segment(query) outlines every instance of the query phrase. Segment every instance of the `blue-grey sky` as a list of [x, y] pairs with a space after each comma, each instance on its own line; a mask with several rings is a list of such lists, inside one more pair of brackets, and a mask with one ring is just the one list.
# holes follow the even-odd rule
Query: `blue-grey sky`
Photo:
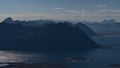
[[115, 20], [120, 21], [120, 6], [119, 8], [120, 4], [119, 5], [120, 1], [120, 0], [0, 0], [0, 20], [2, 20], [6, 17], [13, 17], [14, 19], [27, 20], [44, 19], [49, 19], [66, 20], [72, 20], [79, 21], [77, 20], [86, 21], [101, 21], [105, 19], [117, 19]]

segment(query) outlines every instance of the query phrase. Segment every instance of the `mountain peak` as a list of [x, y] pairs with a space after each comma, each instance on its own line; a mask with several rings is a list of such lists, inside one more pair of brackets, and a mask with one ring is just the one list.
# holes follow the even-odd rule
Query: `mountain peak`
[[8, 23], [13, 23], [13, 19], [10, 17], [6, 18], [3, 22]]

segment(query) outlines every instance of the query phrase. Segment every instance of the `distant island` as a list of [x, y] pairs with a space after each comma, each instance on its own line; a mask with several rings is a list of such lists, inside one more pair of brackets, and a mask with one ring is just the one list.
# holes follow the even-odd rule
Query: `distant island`
[[[0, 27], [0, 49], [5, 50], [19, 50], [42, 51], [64, 51], [62, 52], [69, 51], [81, 51], [85, 50], [92, 49], [100, 47], [100, 46], [91, 39], [89, 37], [82, 29], [77, 26], [72, 26], [69, 24], [68, 23], [70, 22], [59, 22], [57, 23], [50, 21], [50, 24], [47, 20], [47, 24], [43, 24], [40, 26], [24, 26], [23, 23], [25, 24], [27, 22], [23, 21], [13, 21], [12, 18], [8, 18], [1, 22]], [[46, 23], [45, 20], [44, 23]], [[43, 22], [42, 19], [41, 21]]]

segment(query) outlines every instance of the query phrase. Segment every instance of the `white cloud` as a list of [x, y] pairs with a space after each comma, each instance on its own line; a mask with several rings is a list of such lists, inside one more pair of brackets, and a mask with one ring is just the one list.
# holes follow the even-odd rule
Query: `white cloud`
[[2, 20], [7, 17], [13, 17], [13, 19], [17, 20], [15, 19], [22, 20], [32, 20], [47, 19], [62, 20], [76, 20], [76, 21], [80, 20], [84, 21], [82, 20], [87, 21], [100, 21], [106, 19], [113, 19], [120, 20], [120, 13], [117, 12], [120, 12], [120, 10], [106, 10], [108, 9], [104, 10], [100, 10], [94, 11], [93, 12], [88, 10], [81, 9], [79, 10], [66, 9], [62, 10], [62, 12], [57, 14], [43, 14], [45, 13], [39, 14], [33, 14], [35, 13], [31, 14], [27, 13], [29, 14], [0, 14], [0, 18], [2, 18], [0, 20]]
[[[87, 10], [76, 10], [76, 11], [75, 10], [74, 11], [69, 11], [69, 13], [70, 15], [68, 15], [68, 17], [75, 20], [84, 20], [84, 21], [101, 21], [105, 19], [115, 19], [119, 21], [120, 20], [120, 13], [118, 13], [118, 12], [120, 12], [120, 10], [97, 10], [97, 11], [93, 11], [93, 12]], [[72, 17], [70, 17], [71, 15]], [[117, 13], [116, 12], [117, 12]]]
[[64, 12], [71, 13], [73, 13], [77, 11], [75, 10], [64, 10]]
[[61, 7], [57, 7], [52, 9], [58, 10], [62, 10], [66, 9]]
[[102, 12], [120, 12], [120, 10], [112, 9], [110, 10], [99, 10]]
[[54, 15], [48, 14], [0, 14], [0, 21], [3, 21], [5, 18], [10, 17], [11, 17], [15, 20], [36, 20], [45, 19], [49, 19], [54, 18]]
[[90, 14], [89, 11], [84, 10], [79, 13], [83, 16], [85, 16]]
[[105, 8], [109, 6], [105, 5], [97, 5], [96, 7], [101, 8]]

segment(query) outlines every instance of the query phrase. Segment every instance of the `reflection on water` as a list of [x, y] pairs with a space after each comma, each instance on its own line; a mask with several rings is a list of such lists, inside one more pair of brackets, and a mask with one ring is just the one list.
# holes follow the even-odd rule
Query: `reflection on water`
[[32, 58], [42, 57], [39, 55], [39, 56], [35, 54], [26, 53], [22, 52], [19, 52], [15, 51], [17, 52], [13, 51], [0, 51], [0, 63], [4, 63], [8, 62], [6, 63], [11, 62], [25, 62], [29, 60], [30, 62], [30, 58], [32, 61]]
[[[79, 67], [84, 68], [109, 68], [109, 66], [107, 65], [114, 64], [119, 64], [120, 62], [120, 42], [119, 44], [120, 40], [120, 36], [108, 36], [110, 37], [106, 36], [108, 37], [95, 37], [93, 38], [96, 42], [101, 44], [105, 46], [111, 46], [116, 48], [101, 48], [89, 51], [84, 52], [68, 53], [57, 53], [55, 52], [50, 54], [49, 52], [49, 54], [45, 53], [34, 53], [36, 52], [32, 53], [28, 52], [10, 51], [0, 51], [0, 63], [16, 62], [34, 63], [37, 62], [43, 62], [58, 63], [66, 64], [66, 65], [70, 67], [68, 68], [81, 68]], [[80, 60], [79, 57], [80, 57], [84, 58], [87, 57], [87, 59], [93, 59], [93, 61], [82, 61], [82, 62], [80, 61], [80, 62], [75, 58], [74, 58], [71, 57], [78, 57], [78, 58]], [[69, 62], [65, 59], [67, 58], [71, 58], [73, 59], [71, 60], [73, 61], [75, 60], [78, 62], [72, 62], [69, 61]]]

